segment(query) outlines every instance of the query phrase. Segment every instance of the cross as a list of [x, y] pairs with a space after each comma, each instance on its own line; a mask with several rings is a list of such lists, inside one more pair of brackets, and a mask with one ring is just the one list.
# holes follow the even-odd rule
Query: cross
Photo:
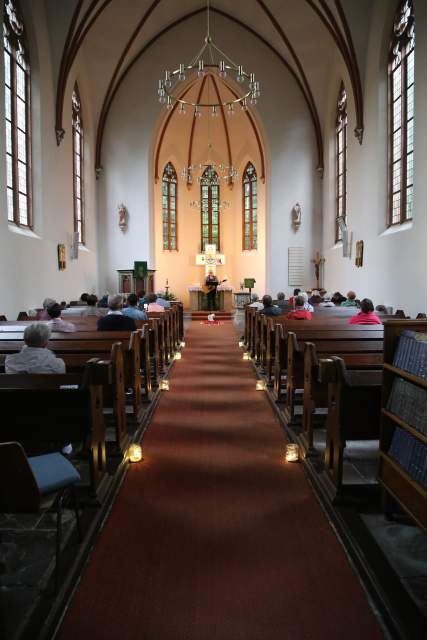
[[314, 263], [315, 274], [316, 278], [316, 288], [319, 289], [320, 287], [320, 269], [323, 265], [325, 261], [324, 257], [320, 255], [319, 251], [317, 251], [315, 255], [315, 258], [310, 261]]
[[216, 244], [206, 244], [204, 252], [196, 255], [196, 265], [205, 266], [205, 275], [208, 275], [209, 272], [216, 274], [216, 266], [223, 266], [225, 263], [225, 258], [224, 254], [220, 254], [216, 252]]

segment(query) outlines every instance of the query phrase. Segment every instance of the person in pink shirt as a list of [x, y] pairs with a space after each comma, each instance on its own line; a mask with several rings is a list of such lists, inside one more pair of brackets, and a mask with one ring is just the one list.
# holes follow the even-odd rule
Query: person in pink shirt
[[148, 304], [147, 311], [148, 313], [153, 312], [159, 313], [163, 313], [165, 312], [165, 308], [161, 305], [156, 303], [157, 298], [156, 294], [152, 293], [153, 294], [148, 294], [145, 299]]
[[302, 295], [298, 295], [295, 299], [295, 310], [287, 314], [287, 319], [292, 320], [311, 320], [312, 316], [311, 312], [305, 308], [305, 299]]
[[72, 332], [76, 331], [76, 326], [69, 322], [62, 320], [60, 316], [61, 314], [61, 308], [59, 304], [55, 303], [47, 308], [47, 311], [49, 319], [48, 325], [50, 326], [52, 332]]
[[361, 301], [360, 305], [361, 311], [354, 316], [350, 317], [349, 324], [382, 324], [380, 319], [374, 312], [374, 307], [372, 301], [366, 298]]

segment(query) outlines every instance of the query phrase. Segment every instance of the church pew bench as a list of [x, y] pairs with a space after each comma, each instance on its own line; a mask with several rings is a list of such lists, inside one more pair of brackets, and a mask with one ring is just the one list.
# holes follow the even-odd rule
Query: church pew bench
[[296, 419], [295, 409], [296, 401], [296, 390], [304, 389], [303, 400], [309, 402], [304, 395], [307, 387], [307, 393], [311, 393], [308, 382], [305, 388], [304, 354], [305, 350], [304, 343], [309, 342], [314, 345], [318, 357], [326, 358], [332, 355], [342, 357], [351, 369], [376, 369], [381, 368], [383, 360], [383, 327], [379, 325], [371, 325], [369, 330], [360, 329], [361, 325], [347, 325], [347, 328], [331, 332], [330, 330], [318, 329], [305, 330], [297, 336], [296, 332], [288, 330], [287, 341], [286, 398], [285, 417], [289, 424], [294, 423]]
[[344, 473], [344, 451], [347, 444], [354, 440], [374, 441], [379, 440], [382, 382], [383, 370], [347, 370], [345, 363], [341, 358], [334, 356], [328, 359], [320, 359], [321, 381], [328, 385], [328, 415], [326, 425], [325, 471], [329, 482], [328, 492], [332, 501], [337, 501], [342, 499], [350, 488], [345, 482]]
[[[319, 421], [318, 410], [323, 409], [322, 422], [326, 419], [328, 403], [328, 385], [321, 381], [319, 361], [334, 355], [339, 355], [343, 360], [348, 370], [382, 370], [383, 360], [383, 328], [377, 332], [369, 332], [369, 338], [364, 331], [351, 331], [351, 341], [345, 338], [334, 341], [331, 346], [330, 340], [314, 342], [305, 341], [303, 347], [303, 407], [301, 440], [307, 455], [314, 452], [314, 423]], [[301, 364], [301, 343], [297, 347], [299, 351], [297, 358]]]
[[[29, 374], [17, 375], [0, 374], [0, 402], [7, 418], [1, 422], [0, 437], [1, 442], [17, 441], [23, 444], [28, 454], [51, 450], [55, 442], [57, 449], [69, 442], [82, 443], [89, 453], [89, 489], [95, 497], [106, 474], [106, 460], [105, 427], [103, 411], [102, 385], [96, 382], [98, 377], [105, 374], [94, 371], [99, 365], [94, 361], [88, 364], [88, 372], [83, 383], [81, 377], [74, 374], [52, 375], [33, 375]], [[78, 388], [59, 388], [64, 385], [80, 386]]]

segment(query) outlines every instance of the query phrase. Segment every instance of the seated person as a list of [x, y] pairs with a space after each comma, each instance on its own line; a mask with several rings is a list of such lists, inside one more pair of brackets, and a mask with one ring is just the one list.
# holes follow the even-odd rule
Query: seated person
[[334, 293], [331, 299], [333, 303], [337, 306], [340, 306], [342, 302], [346, 301], [346, 297], [342, 295], [339, 291], [338, 291]]
[[272, 297], [267, 294], [262, 297], [263, 308], [258, 312], [265, 315], [272, 316], [282, 315], [282, 310], [280, 307], [273, 305]]
[[387, 309], [385, 305], [378, 305], [375, 307], [375, 311], [376, 311], [378, 315], [382, 315], [387, 314]]
[[49, 319], [48, 325], [49, 325], [52, 331], [61, 332], [73, 332], [77, 330], [74, 324], [65, 321], [60, 318], [62, 309], [58, 303], [55, 303], [47, 308], [47, 312]]
[[289, 302], [291, 306], [295, 306], [295, 298], [300, 294], [301, 290], [300, 288], [295, 288], [293, 292], [293, 297], [292, 295], [289, 299]]
[[145, 312], [138, 309], [137, 304], [138, 306], [138, 297], [135, 293], [130, 293], [127, 299], [127, 307], [123, 308], [122, 312], [124, 316], [132, 318], [135, 320], [147, 320], [147, 316]]
[[356, 297], [356, 293], [353, 291], [349, 291], [347, 294], [347, 299], [343, 301], [342, 301], [340, 306], [347, 307], [353, 307], [357, 306]]
[[97, 321], [97, 327], [98, 331], [136, 331], [136, 325], [133, 318], [124, 316], [122, 312], [123, 302], [123, 297], [119, 294], [108, 296], [108, 305], [109, 309], [108, 313]]
[[143, 290], [141, 290], [137, 292], [138, 301], [138, 305], [140, 309], [143, 309], [143, 305], [146, 304], [146, 298], [145, 300], [146, 292]]
[[55, 300], [51, 298], [45, 298], [42, 304], [43, 308], [41, 312], [40, 310], [37, 315], [37, 320], [48, 320], [50, 319], [47, 312], [47, 308], [52, 305], [56, 304], [56, 300]]
[[349, 319], [349, 324], [382, 324], [380, 319], [374, 312], [374, 307], [372, 301], [366, 298], [360, 302], [361, 311], [354, 316]]
[[318, 303], [322, 302], [322, 298], [319, 291], [315, 289], [315, 290], [312, 291], [312, 294], [308, 301], [311, 305], [316, 304], [320, 304]]
[[79, 301], [81, 305], [83, 305], [87, 304], [87, 299], [89, 295], [88, 293], [82, 293]]
[[263, 305], [261, 301], [259, 301], [259, 297], [257, 293], [253, 293], [251, 296], [251, 303], [247, 306], [254, 308], [255, 308], [258, 310], [262, 309], [264, 305]]
[[92, 294], [87, 296], [87, 303], [86, 307], [81, 310], [80, 313], [81, 316], [96, 316], [100, 317], [103, 313], [97, 306], [98, 299], [96, 295]]
[[[311, 314], [314, 310], [313, 306], [308, 302], [308, 294], [305, 292], [299, 292], [301, 293], [297, 295], [304, 297], [304, 309], [310, 312]], [[296, 305], [296, 298], [295, 300], [295, 307]]]
[[18, 374], [22, 373], [35, 374], [65, 374], [65, 364], [62, 359], [55, 357], [54, 353], [47, 348], [48, 343], [51, 331], [49, 325], [42, 323], [34, 323], [26, 327], [23, 335], [25, 344], [19, 353], [8, 355], [5, 360], [5, 370], [6, 374]]
[[103, 295], [98, 303], [98, 308], [103, 308], [107, 309], [108, 307], [108, 293], [107, 293]]
[[147, 312], [150, 313], [161, 313], [165, 311], [165, 307], [164, 307], [156, 302], [157, 301], [157, 297], [155, 293], [151, 293], [147, 295], [146, 294], [145, 298], [147, 305], [148, 303]]
[[156, 304], [158, 304], [164, 307], [165, 308], [169, 308], [171, 307], [171, 303], [167, 300], [164, 297], [162, 293], [157, 293]]
[[287, 316], [287, 319], [292, 320], [311, 320], [312, 316], [311, 312], [305, 308], [305, 299], [301, 294], [296, 297], [295, 302], [295, 310], [291, 311]]
[[322, 299], [326, 296], [327, 292], [327, 290], [323, 288], [322, 287], [319, 291], [319, 295], [320, 295]]
[[325, 295], [323, 298], [322, 302], [320, 302], [318, 306], [321, 308], [330, 307], [334, 307], [335, 305], [332, 301], [330, 297], [330, 296]]
[[283, 310], [288, 310], [290, 307], [289, 301], [286, 301], [286, 297], [284, 292], [278, 292], [277, 295], [277, 299], [275, 302], [276, 305]]

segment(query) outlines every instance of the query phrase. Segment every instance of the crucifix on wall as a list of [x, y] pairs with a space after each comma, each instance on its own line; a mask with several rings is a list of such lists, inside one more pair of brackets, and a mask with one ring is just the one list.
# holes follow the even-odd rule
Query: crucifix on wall
[[209, 272], [216, 274], [216, 267], [225, 265], [225, 258], [224, 254], [220, 254], [216, 252], [216, 244], [206, 244], [204, 252], [196, 255], [196, 265], [201, 266], [205, 266], [205, 272], [206, 276]]
[[316, 281], [316, 288], [319, 289], [321, 285], [321, 280], [323, 280], [323, 267], [325, 260], [325, 258], [317, 251], [314, 258], [311, 261], [314, 265]]

